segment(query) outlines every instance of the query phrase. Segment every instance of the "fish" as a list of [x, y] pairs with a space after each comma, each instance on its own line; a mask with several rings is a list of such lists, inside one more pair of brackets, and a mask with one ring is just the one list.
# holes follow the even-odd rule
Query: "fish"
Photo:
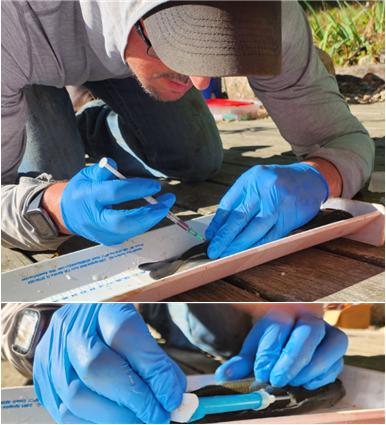
[[204, 259], [208, 259], [207, 250], [209, 246], [209, 242], [205, 241], [205, 242], [194, 246], [181, 254], [170, 258], [165, 260], [155, 262], [143, 263], [138, 266], [140, 270], [146, 271], [150, 271], [150, 277], [156, 280], [162, 279], [164, 277], [171, 275], [175, 273], [185, 264], [190, 261], [194, 261]]
[[333, 223], [351, 218], [353, 218], [352, 214], [346, 211], [338, 209], [321, 209], [314, 218], [304, 225], [295, 230], [291, 232], [288, 236], [302, 232]]
[[236, 412], [219, 413], [207, 415], [202, 419], [191, 423], [210, 423], [263, 418], [272, 417], [303, 414], [315, 410], [330, 407], [334, 405], [345, 396], [346, 392], [341, 381], [337, 378], [334, 382], [314, 390], [308, 390], [301, 386], [294, 387], [289, 385], [280, 388], [274, 387], [269, 384], [257, 381], [253, 378], [249, 378], [241, 380], [225, 382], [217, 385], [208, 385], [191, 392], [200, 397], [207, 397], [227, 395], [244, 394], [250, 393], [256, 391], [263, 390], [276, 396], [291, 396], [291, 399], [277, 400], [265, 409], [255, 411], [253, 410], [244, 410]]
[[[191, 261], [208, 260], [207, 251], [210, 242], [206, 241], [204, 243], [198, 244], [178, 255], [165, 260], [143, 263], [138, 266], [141, 271], [150, 271], [150, 277], [155, 280], [158, 280], [175, 273], [184, 265]], [[288, 236], [312, 229], [332, 223], [348, 219], [354, 217], [349, 213], [343, 210], [327, 209], [321, 209], [314, 218], [304, 225], [293, 231]]]

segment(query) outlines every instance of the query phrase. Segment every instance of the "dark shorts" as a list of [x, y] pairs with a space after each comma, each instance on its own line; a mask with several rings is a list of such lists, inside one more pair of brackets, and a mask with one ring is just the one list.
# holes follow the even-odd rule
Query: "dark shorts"
[[145, 322], [157, 330], [169, 345], [187, 349], [204, 351], [216, 356], [230, 357], [238, 354], [247, 335], [252, 328], [252, 320], [250, 315], [240, 311], [233, 306], [228, 304], [191, 303], [193, 304], [172, 303], [174, 304], [141, 304], [140, 311]]

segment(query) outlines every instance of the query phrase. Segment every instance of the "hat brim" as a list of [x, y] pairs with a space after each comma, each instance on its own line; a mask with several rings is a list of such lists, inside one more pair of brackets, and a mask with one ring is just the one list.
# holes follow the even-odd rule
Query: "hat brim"
[[282, 62], [281, 15], [281, 2], [273, 1], [256, 1], [247, 1], [169, 2], [163, 4], [144, 17], [145, 29], [157, 55], [169, 68], [184, 75], [210, 77], [233, 76], [250, 76], [257, 75], [276, 76], [281, 73]]

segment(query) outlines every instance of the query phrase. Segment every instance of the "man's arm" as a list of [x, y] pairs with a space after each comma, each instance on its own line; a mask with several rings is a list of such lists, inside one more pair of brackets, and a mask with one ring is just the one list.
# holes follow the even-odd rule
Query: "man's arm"
[[26, 146], [26, 127], [28, 110], [23, 88], [31, 83], [30, 79], [32, 74], [31, 53], [29, 41], [23, 21], [20, 17], [22, 13], [18, 2], [1, 2], [2, 14], [2, 76], [1, 109], [2, 122], [1, 129], [2, 134], [1, 143], [1, 178], [2, 182], [1, 195], [1, 247], [31, 250], [56, 250], [68, 237], [61, 236], [54, 239], [42, 239], [36, 232], [27, 219], [25, 214], [29, 205], [35, 197], [53, 183], [51, 176], [44, 175], [40, 178], [21, 178], [20, 183], [15, 185], [18, 174], [18, 169], [22, 161]]
[[43, 208], [48, 213], [58, 229], [59, 233], [69, 235], [71, 235], [71, 233], [66, 227], [63, 221], [60, 206], [60, 201], [62, 193], [68, 182], [59, 182], [47, 188], [44, 192], [42, 199], [41, 204]]
[[[12, 350], [12, 347], [15, 336], [18, 321], [21, 313], [27, 308], [39, 309], [47, 307], [53, 307], [53, 304], [47, 304], [41, 303], [37, 304], [29, 303], [10, 303], [1, 305], [1, 355], [2, 359], [7, 360], [15, 367], [17, 371], [27, 378], [32, 380], [32, 365], [28, 367], [27, 363], [21, 361], [20, 357], [15, 354]], [[56, 304], [54, 305], [58, 310], [61, 306], [61, 304]]]
[[46, 190], [53, 182], [51, 176], [44, 174], [37, 179], [23, 177], [18, 185], [11, 184], [2, 186], [1, 191], [1, 226], [2, 234], [1, 243], [3, 248], [16, 248], [33, 251], [50, 250], [55, 250], [71, 236], [64, 235], [52, 239], [42, 239], [36, 232], [30, 223], [26, 218], [25, 214], [33, 198], [39, 194], [42, 190]]
[[[282, 2], [283, 13], [283, 67], [281, 75], [275, 78], [267, 77], [249, 77], [249, 82], [257, 97], [261, 100], [283, 136], [291, 145], [293, 152], [302, 160], [318, 169], [328, 182], [330, 189], [330, 196], [340, 196], [350, 199], [362, 187], [372, 172], [374, 156], [374, 144], [368, 133], [359, 121], [351, 113], [347, 104], [339, 91], [335, 78], [326, 71], [313, 45], [312, 33], [305, 14], [296, 2]], [[326, 161], [333, 165], [337, 171], [327, 165]], [[339, 192], [340, 178], [343, 183]]]
[[314, 47], [311, 29], [306, 16], [297, 2], [283, 1], [282, 6], [283, 25], [282, 32], [283, 56], [282, 73], [276, 77], [258, 76], [248, 77], [251, 88], [262, 102], [279, 129], [281, 134], [290, 144], [300, 163], [286, 165], [256, 165], [241, 176], [222, 199], [216, 213], [205, 234], [206, 238], [210, 243], [207, 256], [212, 259], [223, 257], [282, 238], [314, 217], [328, 197], [339, 196], [350, 199], [360, 189], [371, 174], [375, 151], [374, 144], [367, 131], [351, 113], [343, 97], [339, 92], [335, 78], [326, 71]]
[[312, 166], [320, 172], [326, 180], [328, 184], [329, 188], [329, 197], [338, 197], [342, 194], [343, 184], [342, 178], [337, 168], [330, 162], [322, 158], [314, 157], [307, 160], [301, 162], [308, 164]]
[[48, 240], [40, 238], [26, 218], [25, 214], [32, 199], [43, 190], [52, 184], [52, 179], [46, 175], [39, 179], [25, 178], [21, 179], [20, 184], [15, 185], [19, 167], [23, 157], [26, 145], [26, 133], [25, 128], [28, 112], [27, 103], [23, 91], [23, 87], [29, 84], [32, 70], [29, 46], [22, 20], [20, 20], [20, 5], [16, 2], [2, 2], [2, 49], [1, 53], [2, 64], [1, 114], [2, 118], [1, 135], [1, 178], [2, 182], [1, 197], [1, 216], [2, 246], [8, 248], [18, 248], [32, 250], [55, 249], [69, 237], [64, 237]]
[[1, 215], [1, 245], [6, 248], [17, 248], [31, 250], [54, 250], [68, 238], [63, 236], [53, 239], [43, 239], [36, 232], [26, 217], [26, 213], [31, 202], [38, 194], [52, 185], [54, 181], [50, 175], [43, 174], [37, 178], [21, 177], [19, 184], [15, 184], [18, 173], [18, 168], [22, 160], [26, 143], [25, 125], [27, 120], [27, 105], [22, 90], [18, 91], [11, 88], [4, 88], [2, 95], [2, 160]]

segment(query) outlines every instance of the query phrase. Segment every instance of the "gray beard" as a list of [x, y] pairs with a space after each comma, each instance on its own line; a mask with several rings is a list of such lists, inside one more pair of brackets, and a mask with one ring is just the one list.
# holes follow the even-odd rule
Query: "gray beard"
[[[174, 100], [163, 100], [161, 97], [160, 92], [152, 87], [145, 87], [141, 81], [137, 76], [137, 75], [133, 73], [133, 75], [139, 84], [146, 94], [150, 95], [152, 98], [158, 101], [165, 102], [172, 101]], [[192, 81], [191, 80], [189, 76], [181, 75], [183, 74], [171, 73], [163, 73], [159, 75], [155, 78], [161, 78], [165, 77], [170, 79], [173, 81], [183, 84], [187, 84]], [[129, 67], [127, 63], [125, 64]]]
[[160, 94], [158, 91], [151, 87], [149, 88], [145, 87], [136, 75], [134, 75], [135, 78], [145, 93], [149, 95], [154, 99], [158, 101], [161, 101], [166, 102], [160, 98]]

